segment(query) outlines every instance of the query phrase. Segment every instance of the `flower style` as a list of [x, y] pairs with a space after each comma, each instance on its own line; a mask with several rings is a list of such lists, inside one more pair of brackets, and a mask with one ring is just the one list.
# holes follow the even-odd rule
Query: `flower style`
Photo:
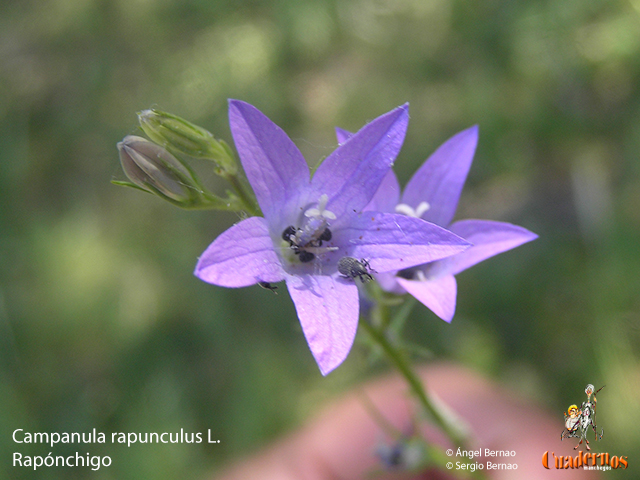
[[252, 105], [232, 99], [229, 104], [230, 127], [240, 159], [264, 217], [248, 217], [221, 234], [203, 253], [196, 266], [195, 275], [206, 282], [225, 287], [242, 287], [265, 282], [269, 284], [285, 280], [311, 351], [323, 375], [329, 373], [345, 359], [353, 343], [358, 323], [359, 305], [356, 279], [341, 276], [337, 266], [341, 258], [350, 257], [366, 261], [367, 268], [380, 272], [396, 271], [444, 258], [462, 251], [470, 244], [446, 230], [419, 219], [395, 213], [363, 211], [389, 171], [402, 145], [408, 122], [408, 105], [401, 106], [369, 123], [325, 159], [311, 178], [308, 166], [300, 151], [283, 131]]
[[[450, 224], [454, 216], [462, 189], [472, 163], [478, 139], [478, 127], [474, 126], [455, 135], [438, 148], [419, 169], [408, 183], [402, 195], [395, 174], [390, 170], [370, 203], [365, 209], [402, 213], [407, 216], [423, 219], [445, 228], [472, 243], [470, 248], [453, 256], [414, 267], [400, 270], [394, 274], [384, 274], [376, 275], [378, 281], [385, 290], [397, 293], [409, 293], [447, 322], [451, 322], [455, 312], [457, 287], [454, 275], [486, 259], [535, 239], [537, 235], [524, 228], [509, 223], [485, 220], [463, 220]], [[339, 143], [346, 142], [351, 134], [343, 129], [336, 129]]]

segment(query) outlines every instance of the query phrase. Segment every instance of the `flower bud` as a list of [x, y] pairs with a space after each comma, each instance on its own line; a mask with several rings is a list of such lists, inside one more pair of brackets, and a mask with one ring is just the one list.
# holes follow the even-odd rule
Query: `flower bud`
[[384, 466], [389, 469], [408, 470], [416, 470], [421, 466], [425, 466], [428, 461], [428, 453], [424, 441], [418, 437], [406, 438], [402, 437], [396, 441], [393, 445], [383, 444], [379, 445], [376, 449], [376, 454]]
[[192, 176], [186, 168], [170, 153], [166, 149], [151, 142], [141, 137], [129, 135], [117, 144], [123, 169], [127, 177], [136, 185], [147, 191], [154, 193], [171, 201], [181, 203], [193, 202], [199, 194]]
[[148, 109], [138, 113], [139, 120], [141, 127], [151, 140], [179, 154], [184, 154], [192, 157], [213, 160], [217, 165], [221, 172], [233, 175], [237, 172], [237, 166], [233, 154], [228, 146], [224, 141], [216, 140], [210, 132], [173, 114], [152, 109]]

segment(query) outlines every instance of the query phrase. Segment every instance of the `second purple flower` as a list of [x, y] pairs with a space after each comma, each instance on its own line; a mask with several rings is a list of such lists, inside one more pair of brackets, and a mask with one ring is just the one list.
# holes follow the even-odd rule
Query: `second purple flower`
[[[423, 219], [446, 228], [470, 242], [472, 246], [463, 252], [443, 259], [393, 273], [383, 273], [376, 277], [383, 289], [396, 294], [409, 293], [444, 320], [450, 323], [455, 313], [457, 289], [455, 275], [480, 262], [537, 238], [536, 234], [522, 227], [504, 222], [472, 219], [452, 222], [464, 184], [472, 163], [478, 140], [478, 127], [474, 126], [455, 135], [438, 148], [415, 173], [402, 193], [395, 174], [390, 170], [366, 210], [397, 212], [411, 217]], [[350, 138], [350, 132], [336, 128], [338, 140], [342, 144]]]

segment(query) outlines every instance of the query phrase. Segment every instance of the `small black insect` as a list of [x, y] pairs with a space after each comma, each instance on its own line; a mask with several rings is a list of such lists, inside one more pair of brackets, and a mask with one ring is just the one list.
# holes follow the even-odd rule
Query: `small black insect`
[[320, 246], [322, 241], [327, 241], [331, 240], [332, 236], [332, 234], [329, 228], [326, 228], [323, 232], [318, 238], [318, 239]]
[[308, 263], [315, 259], [316, 255], [313, 253], [305, 250], [309, 248], [316, 248], [321, 246], [323, 241], [329, 241], [332, 237], [332, 233], [327, 227], [318, 238], [310, 241], [303, 245], [298, 244], [297, 234], [302, 230], [291, 225], [283, 231], [282, 236], [283, 240], [287, 241], [291, 249], [295, 255], [298, 255], [298, 258], [301, 263]]
[[277, 295], [277, 291], [278, 287], [271, 284], [272, 283], [260, 281], [259, 280], [258, 285], [263, 288], [271, 291], [275, 294]]
[[356, 258], [345, 256], [340, 259], [338, 263], [338, 270], [342, 275], [343, 278], [347, 278], [354, 279], [359, 278], [361, 282], [365, 283], [373, 279], [372, 275], [369, 273], [372, 271], [369, 262], [364, 259], [358, 260]]
[[297, 230], [294, 226], [289, 226], [283, 231], [282, 236], [283, 240], [289, 242], [290, 246], [294, 246], [294, 242], [291, 240], [291, 236], [296, 234]]
[[298, 253], [300, 262], [305, 263], [312, 262], [310, 261], [314, 260], [315, 256], [313, 253], [306, 251], [303, 250]]

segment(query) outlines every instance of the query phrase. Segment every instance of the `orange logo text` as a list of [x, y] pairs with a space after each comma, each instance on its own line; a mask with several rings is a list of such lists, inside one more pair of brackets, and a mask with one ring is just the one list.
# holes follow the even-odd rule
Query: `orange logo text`
[[542, 465], [547, 469], [553, 468], [554, 464], [556, 469], [572, 469], [584, 467], [594, 467], [598, 466], [603, 467], [607, 466], [613, 469], [621, 468], [626, 469], [628, 465], [628, 457], [624, 456], [612, 456], [608, 453], [600, 453], [578, 452], [577, 456], [556, 456], [554, 452], [551, 452], [552, 459], [550, 458], [549, 451], [545, 451], [542, 456]]

